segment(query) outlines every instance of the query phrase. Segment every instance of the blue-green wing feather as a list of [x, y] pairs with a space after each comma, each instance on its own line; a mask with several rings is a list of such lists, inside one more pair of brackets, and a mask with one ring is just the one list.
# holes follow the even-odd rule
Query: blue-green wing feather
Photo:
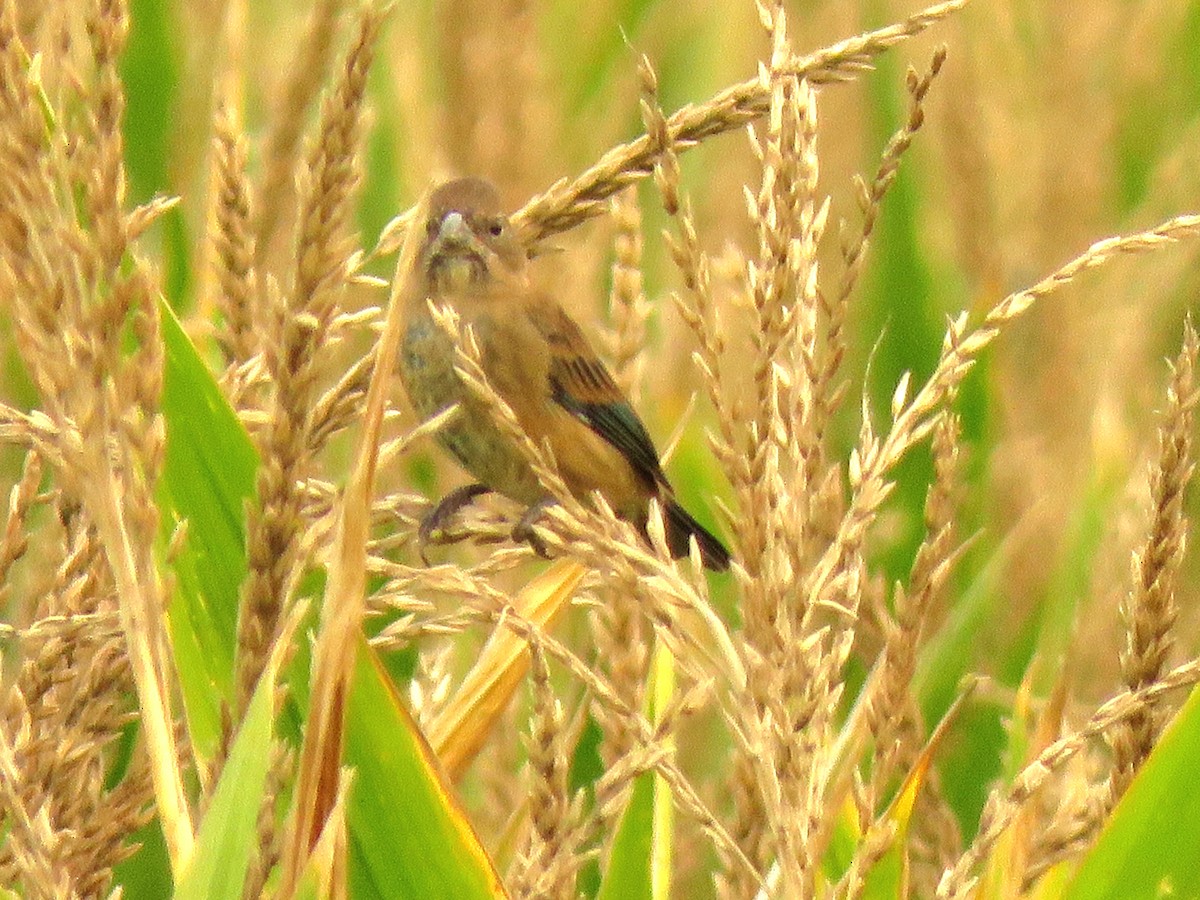
[[549, 376], [552, 399], [618, 450], [650, 488], [668, 487], [658, 453], [646, 428], [619, 389], [609, 371], [598, 358], [579, 328], [560, 307], [548, 301], [538, 308], [534, 321], [547, 339], [551, 353]]

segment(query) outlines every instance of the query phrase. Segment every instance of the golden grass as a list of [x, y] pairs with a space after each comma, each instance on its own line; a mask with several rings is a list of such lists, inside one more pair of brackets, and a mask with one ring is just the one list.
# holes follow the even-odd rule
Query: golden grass
[[[574, 147], [581, 122], [547, 77], [546, 14], [531, 4], [452, 3], [423, 37], [410, 10], [320, 2], [255, 57], [212, 22], [224, 50], [203, 77], [218, 85], [212, 111], [185, 120], [212, 140], [209, 158], [178, 179], [180, 199], [131, 197], [122, 60], [130, 23], [122, 2], [102, 0], [79, 11], [0, 3], [0, 342], [21, 378], [0, 391], [0, 429], [11, 491], [0, 547], [6, 669], [0, 694], [0, 882], [27, 896], [107, 896], [142, 824], [158, 818], [174, 875], [185, 872], [232, 739], [260, 677], [288, 666], [297, 642], [314, 644], [302, 744], [276, 738], [246, 895], [291, 896], [314, 864], [332, 897], [346, 891], [344, 709], [363, 622], [378, 653], [410, 653], [415, 673], [405, 692], [454, 780], [463, 775], [472, 821], [514, 897], [574, 897], [597, 859], [603, 869], [636, 778], [654, 772], [676, 806], [672, 881], [679, 896], [857, 897], [902, 830], [894, 819], [898, 787], [942, 752], [964, 707], [991, 703], [1039, 725], [1037, 740], [995, 787], [982, 767], [983, 810], [972, 822], [936, 770], [923, 775], [907, 842], [913, 896], [966, 897], [997, 866], [1017, 886], [1085, 853], [1158, 740], [1178, 689], [1200, 681], [1187, 542], [1199, 341], [1179, 311], [1196, 289], [1186, 254], [1165, 249], [1200, 235], [1194, 195], [1170, 193], [1189, 151], [1181, 145], [1122, 218], [1102, 215], [1103, 190], [1074, 203], [1063, 185], [1104, 178], [1060, 134], [1055, 102], [1084, 119], [1092, 100], [1057, 96], [1086, 75], [1079, 53], [1056, 56], [1034, 80], [1003, 72], [1014, 61], [956, 62], [1002, 13], [948, 2], [810, 53], [808, 28], [849, 31], [831, 5], [801, 24], [787, 3], [751, 3], [725, 23], [750, 76], [674, 109], [668, 52], [628, 52], [613, 62], [611, 105]], [[420, 566], [414, 532], [428, 504], [407, 473], [449, 474], [423, 450], [437, 423], [414, 423], [389, 385], [424, 219], [420, 202], [360, 240], [363, 180], [378, 179], [368, 143], [409, 123], [402, 204], [450, 169], [500, 178], [540, 274], [583, 319], [589, 297], [609, 305], [601, 344], [617, 378], [656, 433], [685, 409], [710, 426], [706, 452], [685, 420], [677, 437], [685, 490], [713, 496], [736, 559], [730, 576], [708, 578], [696, 557], [672, 562], [656, 510], [647, 542], [603, 504], [570, 496], [547, 449], [533, 444], [485, 377], [473, 335], [442, 310], [437, 320], [456, 341], [458, 373], [558, 499], [537, 528], [559, 565], [553, 607], [523, 605], [540, 597], [532, 552], [507, 540], [519, 509], [494, 496], [465, 511], [454, 527], [467, 544]], [[247, 518], [233, 689], [215, 759], [193, 747], [167, 611], [175, 588], [171, 557], [187, 533], [164, 538], [161, 294], [170, 251], [153, 249], [173, 214], [199, 224], [190, 240], [210, 271], [180, 307], [262, 457]], [[927, 721], [922, 668], [981, 569], [998, 567], [1001, 595], [1026, 617], [1054, 577], [1056, 552], [1032, 553], [1022, 540], [1057, 548], [1065, 509], [1111, 470], [1144, 489], [1145, 522], [1111, 534], [1075, 566], [1132, 572], [1118, 605], [1088, 582], [1071, 633], [1028, 645], [1021, 688], [985, 657], [968, 663], [993, 677], [941, 721]], [[926, 361], [909, 361], [878, 400], [868, 373], [893, 351], [869, 315], [924, 316], [923, 298], [872, 294], [880, 259], [904, 249], [888, 205], [914, 203], [900, 169], [940, 134], [946, 166], [907, 224], [957, 298]], [[912, 48], [902, 111], [875, 159], [844, 152], [867, 128], [840, 121], [872, 67]], [[999, 143], [1020, 121], [986, 76], [1023, 91], [1042, 84], [1039, 150]], [[1121, 651], [1078, 686], [1040, 674], [1068, 657], [1085, 669], [1092, 645]], [[595, 727], [602, 770], [581, 791], [569, 779], [581, 733]], [[646, 709], [652, 658], [669, 651], [679, 683], [668, 703]], [[329, 578], [315, 631], [295, 636], [316, 570]], [[904, 501], [906, 464], [924, 452], [933, 460], [917, 501]], [[839, 874], [824, 869], [848, 815], [857, 838]], [[660, 5], [650, 4], [655, 40], [690, 53]], [[909, 515], [918, 536], [899, 570], [884, 561]], [[979, 368], [992, 434], [980, 435], [969, 376]], [[249, 110], [244, 92], [274, 69], [264, 113]], [[1168, 378], [1159, 366], [1164, 334], [1183, 336]], [[1085, 388], [1102, 363], [1133, 375]], [[1094, 49], [1105, 40], [1082, 25], [1071, 39]], [[1156, 440], [1139, 406], [1162, 406]], [[380, 258], [401, 250], [393, 275], [375, 276]], [[120, 751], [132, 721], [140, 726], [129, 760]], [[422, 88], [441, 60], [443, 92]], [[1051, 493], [1044, 516], [1023, 499]], [[613, 142], [639, 116], [644, 134]], [[1169, 35], [1165, 12], [1142, 28]], [[1071, 430], [1087, 418], [1092, 451]], [[941, 46], [919, 43], [936, 26]]]

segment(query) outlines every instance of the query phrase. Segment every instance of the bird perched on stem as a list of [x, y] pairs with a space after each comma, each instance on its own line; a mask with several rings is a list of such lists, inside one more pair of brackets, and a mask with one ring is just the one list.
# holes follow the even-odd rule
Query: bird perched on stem
[[645, 532], [651, 497], [662, 505], [668, 546], [675, 557], [686, 555], [694, 536], [706, 567], [723, 571], [730, 564], [727, 548], [677, 503], [648, 432], [579, 328], [556, 301], [528, 286], [526, 252], [502, 210], [496, 188], [480, 178], [463, 178], [445, 183], [432, 193], [421, 256], [424, 284], [408, 313], [400, 365], [402, 378], [417, 414], [428, 418], [458, 402], [461, 410], [438, 432], [438, 439], [478, 481], [450, 493], [423, 522], [418, 535], [422, 546], [462, 507], [484, 492], [496, 491], [528, 507], [513, 535], [544, 553], [532, 530], [533, 521], [551, 499], [518, 447], [502, 433], [485, 404], [472, 396], [454, 369], [455, 344], [434, 319], [426, 299], [453, 309], [463, 327], [469, 327], [479, 348], [481, 365], [492, 388], [507, 402], [523, 430], [537, 446], [549, 445], [566, 487], [583, 500], [597, 490], [617, 514]]

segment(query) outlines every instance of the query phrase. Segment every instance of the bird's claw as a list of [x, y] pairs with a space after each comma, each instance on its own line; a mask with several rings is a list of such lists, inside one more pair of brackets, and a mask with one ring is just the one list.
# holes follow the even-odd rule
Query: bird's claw
[[417, 530], [417, 548], [421, 559], [426, 566], [431, 565], [426, 553], [427, 544], [435, 541], [435, 535], [442, 530], [455, 515], [480, 495], [490, 492], [490, 488], [479, 482], [458, 487], [444, 497], [421, 521]]
[[544, 559], [552, 559], [545, 543], [535, 530], [534, 525], [546, 509], [557, 502], [553, 497], [545, 497], [528, 508], [513, 528], [511, 534], [513, 541], [518, 544], [527, 543], [536, 554]]

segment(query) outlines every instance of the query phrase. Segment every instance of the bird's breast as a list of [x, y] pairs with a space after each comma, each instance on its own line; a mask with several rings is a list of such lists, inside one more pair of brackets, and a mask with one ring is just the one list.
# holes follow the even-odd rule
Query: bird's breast
[[452, 340], [434, 321], [429, 314], [415, 316], [408, 324], [401, 346], [400, 359], [401, 375], [413, 406], [421, 418], [428, 418], [463, 398], [464, 388], [453, 367], [454, 347]]
[[[497, 428], [489, 411], [469, 394], [454, 368], [455, 349], [453, 341], [427, 313], [413, 317], [406, 328], [400, 352], [400, 372], [413, 407], [421, 419], [428, 419], [456, 403], [462, 404], [459, 413], [439, 430], [437, 439], [475, 478], [497, 491], [529, 505], [539, 499], [543, 492], [530, 468], [519, 451]], [[481, 329], [487, 332], [487, 322], [471, 323], [478, 336]]]

